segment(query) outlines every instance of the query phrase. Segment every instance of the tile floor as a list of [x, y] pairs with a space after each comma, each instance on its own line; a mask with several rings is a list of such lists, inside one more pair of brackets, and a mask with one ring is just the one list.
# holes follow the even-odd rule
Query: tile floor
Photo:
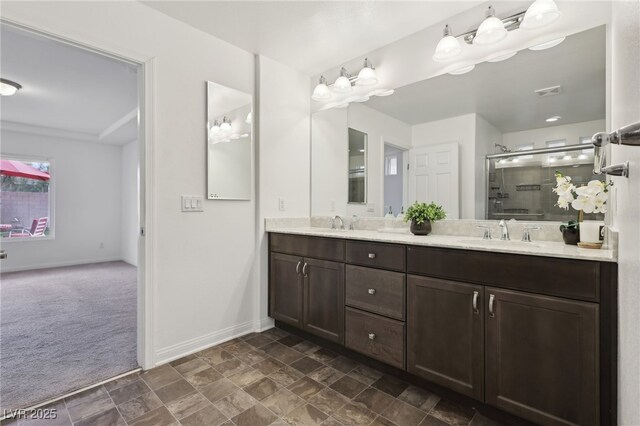
[[52, 426], [103, 426], [120, 425], [149, 426], [181, 425], [185, 426], [216, 425], [258, 426], [267, 425], [366, 425], [431, 426], [448, 425], [493, 426], [499, 424], [466, 407], [462, 407], [428, 392], [337, 354], [279, 329], [275, 328], [262, 333], [248, 335], [202, 351], [141, 374], [137, 373], [74, 396], [51, 406], [57, 409], [58, 417], [54, 420], [33, 420], [5, 421], [2, 425], [13, 426], [41, 425]]

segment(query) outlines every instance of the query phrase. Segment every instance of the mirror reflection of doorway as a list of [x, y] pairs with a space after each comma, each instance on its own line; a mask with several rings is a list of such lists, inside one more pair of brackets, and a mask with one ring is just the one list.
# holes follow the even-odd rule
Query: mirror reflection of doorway
[[406, 209], [407, 191], [407, 175], [406, 171], [407, 165], [407, 150], [402, 149], [390, 144], [385, 143], [384, 148], [384, 168], [383, 172], [384, 180], [384, 210], [385, 214], [391, 212], [395, 217]]

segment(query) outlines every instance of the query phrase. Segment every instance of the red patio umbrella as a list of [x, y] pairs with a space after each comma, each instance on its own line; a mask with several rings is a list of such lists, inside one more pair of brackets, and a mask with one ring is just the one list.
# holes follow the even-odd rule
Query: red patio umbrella
[[48, 181], [50, 179], [50, 175], [22, 162], [15, 160], [6, 160], [2, 159], [0, 162], [0, 175], [13, 176], [44, 181]]

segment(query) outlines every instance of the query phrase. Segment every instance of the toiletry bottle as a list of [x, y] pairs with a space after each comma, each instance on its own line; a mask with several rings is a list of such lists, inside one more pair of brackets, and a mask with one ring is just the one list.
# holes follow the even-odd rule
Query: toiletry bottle
[[389, 210], [388, 212], [385, 216], [385, 223], [384, 225], [385, 229], [388, 229], [393, 227], [393, 223], [394, 217], [391, 206], [389, 206]]

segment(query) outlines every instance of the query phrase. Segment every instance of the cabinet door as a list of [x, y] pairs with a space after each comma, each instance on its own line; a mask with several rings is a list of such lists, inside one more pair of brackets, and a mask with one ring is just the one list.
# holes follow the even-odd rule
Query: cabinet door
[[319, 336], [338, 343], [344, 343], [344, 264], [340, 263], [306, 258], [303, 270], [304, 280], [304, 329]]
[[294, 256], [272, 252], [270, 262], [270, 293], [271, 315], [274, 319], [302, 328], [303, 302], [302, 267], [304, 262], [301, 257]]
[[480, 400], [483, 399], [484, 352], [483, 343], [483, 287], [474, 285], [432, 278], [413, 276], [409, 275], [407, 280], [408, 286], [407, 309], [407, 367], [408, 371], [443, 386]]
[[499, 408], [539, 424], [550, 425], [598, 425], [599, 414], [598, 379], [598, 308], [596, 304], [486, 287], [486, 402]]

